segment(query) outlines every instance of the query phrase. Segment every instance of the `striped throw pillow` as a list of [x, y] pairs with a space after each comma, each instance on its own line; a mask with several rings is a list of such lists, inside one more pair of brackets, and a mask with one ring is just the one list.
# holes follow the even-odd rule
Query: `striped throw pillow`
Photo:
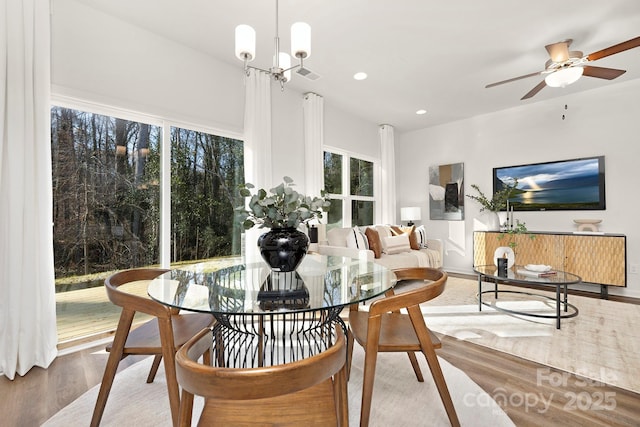
[[368, 240], [364, 233], [357, 227], [353, 227], [347, 235], [346, 241], [347, 247], [352, 248], [356, 248], [362, 250], [368, 250], [369, 248]]
[[427, 237], [426, 230], [424, 226], [425, 225], [422, 225], [416, 228], [415, 229], [415, 233], [417, 236], [417, 242], [421, 249], [422, 248], [426, 248], [428, 247], [427, 242]]

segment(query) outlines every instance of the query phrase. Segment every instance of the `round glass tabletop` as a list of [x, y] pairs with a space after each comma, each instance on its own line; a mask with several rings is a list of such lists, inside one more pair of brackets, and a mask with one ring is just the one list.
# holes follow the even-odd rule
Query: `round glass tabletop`
[[382, 294], [395, 285], [396, 277], [392, 271], [375, 263], [350, 258], [308, 254], [296, 271], [288, 273], [273, 272], [265, 263], [238, 264], [222, 268], [216, 268], [204, 263], [174, 269], [156, 278], [149, 284], [148, 293], [151, 298], [165, 305], [190, 311], [229, 315], [236, 314], [284, 313], [334, 309], [367, 300]]

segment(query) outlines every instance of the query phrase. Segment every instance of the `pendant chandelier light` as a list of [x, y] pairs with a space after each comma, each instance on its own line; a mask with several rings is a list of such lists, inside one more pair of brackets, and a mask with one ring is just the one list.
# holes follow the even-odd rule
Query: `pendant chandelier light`
[[309, 71], [303, 67], [303, 60], [309, 57], [311, 52], [310, 48], [311, 30], [310, 26], [303, 22], [296, 22], [291, 27], [291, 55], [299, 59], [299, 64], [291, 66], [291, 58], [289, 54], [280, 51], [280, 42], [278, 32], [278, 0], [276, 0], [275, 28], [276, 32], [274, 39], [275, 47], [273, 61], [273, 65], [270, 69], [266, 70], [256, 67], [249, 66], [248, 63], [255, 59], [256, 41], [256, 34], [254, 29], [248, 25], [238, 25], [235, 30], [235, 51], [236, 57], [244, 62], [244, 69], [246, 74], [249, 75], [249, 69], [252, 68], [269, 73], [274, 80], [279, 82], [283, 91], [284, 89], [284, 84], [291, 79], [291, 70], [298, 68], [298, 73], [305, 75]]

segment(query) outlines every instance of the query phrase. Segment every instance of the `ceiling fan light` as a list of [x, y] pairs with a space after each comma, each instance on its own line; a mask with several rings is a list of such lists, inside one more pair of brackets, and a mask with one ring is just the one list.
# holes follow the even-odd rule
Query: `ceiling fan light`
[[308, 23], [301, 22], [296, 22], [291, 27], [291, 56], [298, 58], [309, 58], [311, 51], [311, 29]]
[[545, 77], [545, 82], [548, 86], [553, 87], [564, 87], [571, 84], [575, 82], [582, 76], [583, 72], [583, 67], [575, 66], [576, 67], [571, 67], [560, 69], [550, 74]]
[[235, 54], [237, 58], [243, 61], [251, 61], [255, 58], [256, 36], [255, 30], [248, 25], [241, 24], [237, 26], [235, 30]]

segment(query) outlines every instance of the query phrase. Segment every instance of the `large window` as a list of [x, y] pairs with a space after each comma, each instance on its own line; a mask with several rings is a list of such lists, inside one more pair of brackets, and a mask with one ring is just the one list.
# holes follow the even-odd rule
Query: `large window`
[[54, 251], [56, 277], [73, 276], [154, 264], [158, 262], [159, 210], [159, 152], [161, 128], [147, 124], [54, 106], [51, 110], [52, 144]]
[[[207, 259], [217, 264], [221, 258], [240, 254], [241, 228], [235, 224], [233, 208], [243, 203], [235, 196], [237, 187], [244, 181], [242, 141], [197, 130], [176, 127], [164, 128], [162, 120], [129, 120], [108, 115], [55, 106], [51, 110], [54, 249], [59, 339], [63, 346], [84, 336], [95, 335], [115, 328], [120, 311], [108, 301], [101, 287], [106, 276], [117, 270], [158, 265], [160, 260], [161, 247], [170, 247], [170, 262], [190, 262]], [[162, 188], [170, 189], [171, 206], [161, 207]], [[161, 161], [162, 147], [171, 144], [170, 160]], [[162, 164], [171, 168], [170, 174], [161, 174]], [[161, 183], [161, 176], [170, 177], [170, 185]], [[135, 290], [147, 295], [144, 286]], [[163, 143], [163, 134], [170, 140]]]
[[233, 221], [234, 207], [242, 205], [243, 199], [236, 197], [238, 185], [244, 181], [243, 157], [243, 146], [242, 141], [181, 128], [171, 127], [172, 158], [171, 163], [171, 187], [172, 261], [182, 261], [240, 254], [240, 242], [241, 228]]
[[331, 151], [324, 151], [324, 177], [325, 189], [329, 194], [332, 201], [328, 216], [328, 228], [361, 225], [369, 225], [374, 224], [375, 217], [374, 188], [374, 162], [351, 156], [346, 153], [342, 153]]

